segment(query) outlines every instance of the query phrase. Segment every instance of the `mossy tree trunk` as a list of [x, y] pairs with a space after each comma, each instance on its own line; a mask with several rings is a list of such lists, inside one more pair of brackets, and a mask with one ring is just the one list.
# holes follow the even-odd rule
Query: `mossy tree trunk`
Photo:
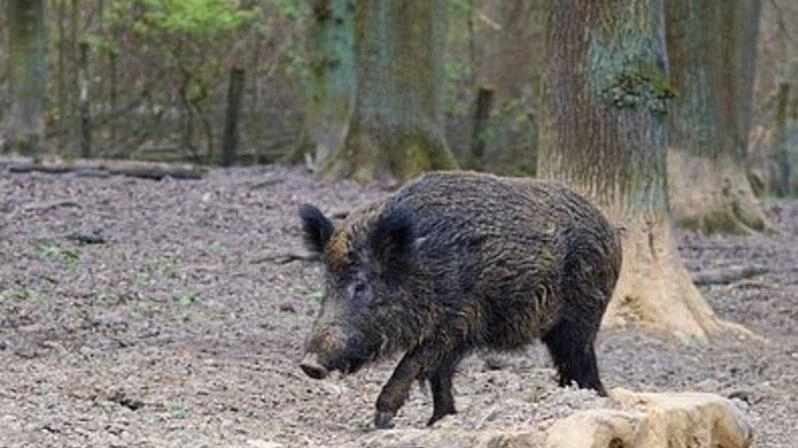
[[375, 0], [358, 2], [355, 17], [355, 59], [357, 66], [357, 83], [353, 113], [344, 145], [327, 160], [321, 171], [322, 176], [330, 178], [350, 178], [362, 183], [396, 184], [431, 169], [450, 169], [457, 165], [445, 141], [442, 104], [443, 82], [443, 53], [446, 34], [447, 0]]
[[777, 98], [774, 153], [774, 167], [772, 175], [772, 185], [771, 189], [777, 197], [788, 197], [791, 193], [791, 169], [789, 155], [789, 146], [787, 130], [787, 106], [789, 99], [790, 83], [780, 83]]
[[761, 231], [770, 227], [748, 181], [745, 167], [752, 110], [753, 84], [760, 5], [760, 0], [666, 0], [666, 35], [672, 82], [678, 94], [669, 116], [669, 191], [672, 214], [678, 224], [706, 233], [747, 233], [752, 230]]
[[547, 52], [548, 67], [544, 91], [544, 117], [539, 172], [545, 177], [556, 179], [593, 198], [622, 229], [624, 259], [620, 278], [604, 322], [608, 324], [635, 322], [672, 333], [684, 340], [704, 341], [728, 325], [716, 318], [693, 284], [677, 256], [669, 224], [666, 173], [666, 115], [673, 93], [668, 83], [663, 24], [662, 0], [586, 1], [563, 0], [550, 3]]
[[8, 47], [9, 87], [11, 99], [11, 106], [5, 128], [6, 143], [13, 152], [30, 155], [38, 153], [44, 125], [43, 114], [45, 103], [47, 72], [47, 48], [44, 0], [7, 0], [5, 4], [6, 8], [8, 28]]
[[310, 156], [315, 167], [321, 166], [328, 157], [342, 146], [348, 128], [354, 94], [355, 72], [353, 23], [354, 19], [354, 0], [314, 0], [311, 5], [312, 17], [308, 32], [308, 49], [311, 60], [310, 65], [309, 96], [306, 101], [303, 129], [297, 145], [287, 158], [289, 162], [299, 162]]

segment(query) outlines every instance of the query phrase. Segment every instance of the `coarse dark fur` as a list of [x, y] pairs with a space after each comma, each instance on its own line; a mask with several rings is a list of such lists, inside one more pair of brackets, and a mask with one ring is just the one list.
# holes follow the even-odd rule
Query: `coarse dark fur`
[[377, 399], [375, 425], [388, 428], [415, 380], [429, 380], [434, 402], [430, 424], [455, 411], [451, 380], [458, 362], [474, 348], [505, 350], [519, 348], [539, 338], [547, 345], [558, 372], [561, 387], [574, 382], [580, 387], [594, 389], [601, 394], [606, 393], [599, 377], [593, 342], [618, 277], [622, 254], [617, 231], [591, 202], [558, 184], [461, 172], [442, 172], [423, 175], [390, 197], [349, 214], [344, 221], [335, 226], [316, 207], [305, 205], [300, 209], [308, 248], [321, 253], [325, 268], [326, 295], [305, 350], [319, 361], [314, 377], [324, 376], [329, 369], [352, 373], [366, 363], [397, 352], [405, 353]]

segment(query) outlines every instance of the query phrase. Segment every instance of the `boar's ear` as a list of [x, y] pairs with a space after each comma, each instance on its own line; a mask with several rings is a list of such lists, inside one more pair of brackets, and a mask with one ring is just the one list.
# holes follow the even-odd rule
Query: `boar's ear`
[[403, 265], [407, 261], [413, 250], [414, 244], [413, 220], [411, 211], [405, 207], [399, 207], [385, 211], [376, 221], [370, 240], [371, 245], [375, 253], [382, 263]]
[[333, 232], [333, 223], [317, 208], [308, 204], [303, 204], [299, 209], [299, 215], [303, 222], [304, 238], [307, 248], [314, 253], [322, 253]]

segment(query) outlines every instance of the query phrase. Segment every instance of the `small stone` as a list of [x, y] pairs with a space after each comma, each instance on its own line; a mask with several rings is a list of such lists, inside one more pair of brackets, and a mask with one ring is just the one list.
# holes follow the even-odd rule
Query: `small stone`
[[727, 398], [732, 399], [737, 399], [749, 404], [751, 403], [750, 399], [750, 392], [745, 390], [736, 390], [728, 394]]
[[118, 327], [125, 327], [126, 325], [125, 319], [116, 314], [112, 313], [103, 313], [99, 314], [93, 318], [93, 323], [95, 326], [111, 328]]
[[279, 311], [289, 313], [296, 313], [296, 311], [295, 307], [291, 304], [281, 304], [279, 307]]
[[328, 394], [338, 396], [343, 395], [351, 391], [349, 388], [345, 386], [337, 384], [327, 381], [323, 381], [320, 383], [323, 390]]

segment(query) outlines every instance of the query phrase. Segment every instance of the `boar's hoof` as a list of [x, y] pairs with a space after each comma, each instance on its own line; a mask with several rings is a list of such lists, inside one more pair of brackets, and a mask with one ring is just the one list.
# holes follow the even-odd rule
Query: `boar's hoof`
[[455, 414], [457, 413], [453, 406], [449, 409], [444, 411], [435, 411], [432, 416], [427, 423], [427, 427], [432, 426], [438, 421], [444, 417], [448, 415]]
[[376, 428], [381, 429], [389, 429], [394, 427], [393, 418], [395, 415], [395, 413], [390, 411], [376, 411], [374, 420]]
[[322, 379], [326, 377], [328, 373], [327, 369], [318, 362], [317, 355], [308, 353], [300, 363], [300, 367], [304, 372], [308, 376], [315, 379]]

